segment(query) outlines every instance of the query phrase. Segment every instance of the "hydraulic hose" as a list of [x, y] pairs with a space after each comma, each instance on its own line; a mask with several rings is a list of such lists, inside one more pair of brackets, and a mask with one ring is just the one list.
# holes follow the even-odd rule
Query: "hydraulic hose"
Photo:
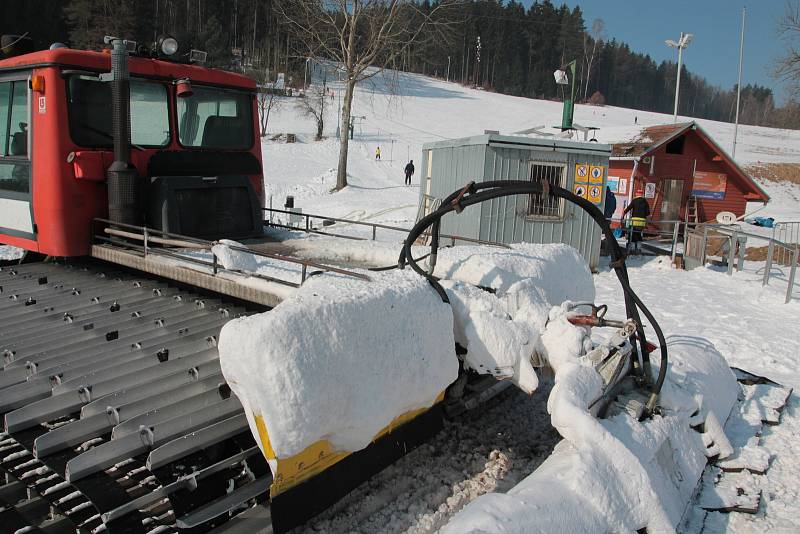
[[[401, 267], [407, 263], [414, 271], [426, 278], [445, 303], [450, 300], [431, 268], [427, 273], [411, 255], [411, 246], [428, 228], [432, 228], [431, 257], [435, 259], [441, 218], [452, 212], [458, 213], [470, 206], [497, 198], [518, 195], [542, 194], [566, 200], [584, 210], [600, 227], [610, 247], [613, 268], [622, 288], [627, 316], [636, 322], [638, 347], [634, 344], [634, 361], [641, 355], [641, 368], [635, 365], [639, 378], [651, 393], [644, 411], [647, 416], [653, 413], [666, 376], [668, 360], [668, 350], [662, 330], [650, 311], [631, 288], [625, 261], [625, 255], [614, 237], [609, 223], [600, 209], [592, 203], [566, 189], [544, 182], [518, 181], [490, 181], [481, 183], [471, 182], [461, 189], [454, 192], [444, 199], [440, 207], [418, 221], [410, 231], [404, 243], [398, 263]], [[639, 311], [644, 315], [655, 331], [660, 347], [660, 363], [658, 376], [653, 383], [649, 357], [650, 353]]]

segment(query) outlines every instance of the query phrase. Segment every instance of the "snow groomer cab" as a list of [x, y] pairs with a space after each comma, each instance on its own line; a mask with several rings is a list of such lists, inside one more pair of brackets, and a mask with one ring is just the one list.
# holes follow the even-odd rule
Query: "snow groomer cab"
[[219, 237], [242, 238], [260, 234], [263, 202], [263, 178], [254, 81], [245, 75], [204, 67], [205, 52], [183, 49], [175, 39], [166, 36], [150, 47], [107, 37], [104, 51], [73, 50], [57, 43], [45, 51], [34, 51], [31, 40], [4, 35], [0, 69], [0, 242], [49, 256], [77, 256], [89, 254], [94, 219], [111, 219], [117, 223], [210, 239]]

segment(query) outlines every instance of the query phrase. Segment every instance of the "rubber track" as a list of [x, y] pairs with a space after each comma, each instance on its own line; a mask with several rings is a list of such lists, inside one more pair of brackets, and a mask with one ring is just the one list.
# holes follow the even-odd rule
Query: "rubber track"
[[[204, 517], [204, 507], [256, 479], [265, 489], [255, 500], [266, 502], [270, 478], [268, 466], [260, 454], [241, 455], [255, 446], [238, 401], [226, 385], [219, 369], [216, 340], [225, 321], [250, 312], [225, 302], [174, 288], [165, 283], [91, 261], [77, 264], [40, 263], [0, 268], [0, 412], [4, 417], [4, 434], [0, 435], [0, 469], [6, 478], [0, 486], [0, 522], [4, 531], [45, 532], [177, 532], [176, 522], [189, 514]], [[102, 515], [176, 481], [181, 477], [219, 464], [198, 479], [197, 487], [181, 489], [104, 524]], [[208, 520], [191, 532], [209, 531], [245, 509], [239, 502], [226, 513]], [[226, 429], [225, 439], [213, 441], [208, 436], [220, 435], [220, 428]]]

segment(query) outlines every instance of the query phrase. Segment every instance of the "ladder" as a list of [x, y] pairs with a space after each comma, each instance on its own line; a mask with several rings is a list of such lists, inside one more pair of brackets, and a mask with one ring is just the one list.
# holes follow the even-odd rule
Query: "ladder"
[[689, 222], [690, 223], [697, 225], [699, 221], [698, 216], [698, 212], [697, 197], [693, 196], [690, 196], [688, 202], [686, 211], [685, 220], [688, 227]]

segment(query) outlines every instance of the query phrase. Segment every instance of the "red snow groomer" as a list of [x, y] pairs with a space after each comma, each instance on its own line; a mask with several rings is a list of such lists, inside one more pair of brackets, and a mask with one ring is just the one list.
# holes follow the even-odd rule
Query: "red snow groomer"
[[113, 48], [98, 52], [57, 47], [33, 53], [28, 40], [8, 37], [2, 47], [7, 59], [0, 60], [0, 242], [49, 256], [77, 256], [89, 254], [92, 220], [98, 218], [198, 237], [246, 237], [260, 232], [263, 183], [254, 80], [242, 75], [206, 67], [192, 61], [206, 54], [196, 51], [181, 54], [176, 39], [162, 37], [152, 50], [121, 39], [106, 39]]

